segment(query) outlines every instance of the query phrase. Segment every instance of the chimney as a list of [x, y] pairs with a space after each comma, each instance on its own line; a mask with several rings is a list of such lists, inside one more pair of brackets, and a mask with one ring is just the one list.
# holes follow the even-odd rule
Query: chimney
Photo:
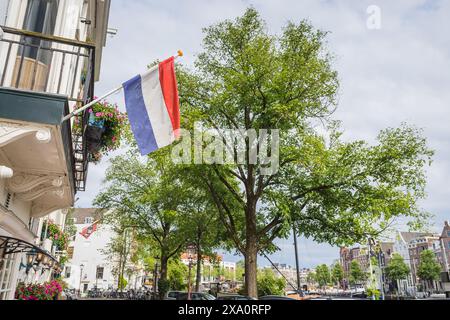
[[445, 222], [444, 221], [445, 227], [449, 227], [449, 222], [447, 220]]

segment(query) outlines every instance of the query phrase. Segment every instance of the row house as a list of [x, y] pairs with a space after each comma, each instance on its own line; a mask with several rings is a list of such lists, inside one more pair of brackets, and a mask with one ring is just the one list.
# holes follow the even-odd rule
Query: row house
[[370, 256], [375, 257], [378, 261], [378, 265], [372, 266], [373, 270], [376, 274], [376, 284], [383, 283], [386, 287], [387, 281], [383, 276], [383, 272], [382, 271], [389, 262], [393, 252], [394, 242], [378, 242], [371, 250], [372, 254], [370, 255], [369, 246], [360, 246], [352, 248], [342, 247], [340, 249], [340, 263], [344, 272], [344, 287], [348, 287], [351, 269], [351, 264], [353, 260], [359, 261], [361, 268], [364, 272], [369, 272], [370, 268]]
[[436, 253], [440, 248], [439, 241], [439, 237], [436, 235], [425, 235], [427, 236], [422, 236], [415, 238], [409, 242], [408, 248], [409, 254], [409, 262], [411, 269], [411, 276], [413, 281], [413, 285], [417, 287], [420, 281], [418, 274], [417, 275], [420, 262], [420, 255], [422, 251], [426, 250], [430, 250]]
[[[94, 83], [99, 79], [102, 51], [106, 40], [110, 0], [2, 0], [0, 6], [0, 299], [13, 299], [18, 281], [44, 281], [61, 272], [61, 267], [52, 244], [41, 237], [43, 227], [50, 218], [64, 227], [66, 209], [73, 206], [75, 195], [78, 191], [84, 191], [89, 161], [85, 131], [87, 125], [88, 113], [83, 113], [69, 121], [62, 122], [62, 118], [75, 108], [91, 101], [94, 95]], [[73, 130], [73, 120], [78, 122], [79, 130]]]

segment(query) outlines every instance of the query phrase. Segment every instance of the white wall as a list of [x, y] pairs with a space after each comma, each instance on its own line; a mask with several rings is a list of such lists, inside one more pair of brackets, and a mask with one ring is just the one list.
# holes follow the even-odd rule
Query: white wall
[[79, 233], [90, 224], [76, 224], [77, 232], [74, 243], [73, 242], [74, 248], [73, 258], [65, 266], [71, 266], [71, 273], [70, 278], [65, 279], [71, 288], [79, 289], [80, 279], [80, 269], [79, 267], [82, 263], [84, 266], [83, 270], [82, 283], [88, 283], [88, 288], [90, 289], [94, 287], [96, 283], [96, 270], [97, 266], [104, 266], [103, 280], [98, 279], [98, 287], [106, 289], [110, 286], [116, 287], [117, 282], [112, 273], [113, 264], [101, 250], [105, 249], [114, 235], [114, 233], [108, 225], [98, 225], [98, 229], [92, 233], [88, 239], [86, 239]]

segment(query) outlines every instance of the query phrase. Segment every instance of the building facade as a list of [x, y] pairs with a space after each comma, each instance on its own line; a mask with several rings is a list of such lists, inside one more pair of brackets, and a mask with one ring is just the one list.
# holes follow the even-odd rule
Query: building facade
[[[61, 122], [62, 118], [77, 106], [84, 104], [94, 96], [94, 83], [99, 77], [102, 49], [105, 44], [110, 0], [4, 0], [0, 6], [0, 244], [0, 299], [13, 299], [16, 286], [19, 281], [37, 282], [44, 281], [59, 272], [59, 262], [51, 243], [41, 238], [42, 226], [52, 212], [57, 211], [51, 219], [59, 221], [60, 227], [64, 226], [64, 210], [72, 206], [76, 192], [84, 190], [89, 159], [83, 130], [77, 133], [71, 130], [71, 121]], [[77, 117], [83, 128], [87, 123], [87, 114], [83, 113]]]
[[[209, 257], [204, 256], [202, 260], [201, 269], [201, 284], [207, 287], [210, 283], [223, 282], [227, 280], [235, 282], [236, 280], [236, 263], [228, 261], [223, 261], [223, 255], [217, 255], [214, 260]], [[187, 266], [191, 263], [191, 267], [195, 267], [197, 260], [196, 256], [192, 256], [190, 260], [188, 253], [184, 252], [180, 255], [181, 262]]]
[[[96, 288], [100, 290], [114, 290], [118, 288], [118, 269], [120, 257], [112, 256], [108, 253], [108, 247], [117, 236], [117, 234], [110, 225], [102, 223], [101, 219], [105, 211], [94, 208], [75, 208], [72, 214], [73, 222], [76, 227], [77, 231], [68, 248], [69, 254], [69, 259], [64, 268], [63, 275], [64, 280], [68, 283], [69, 288], [79, 290], [82, 294], [88, 291]], [[124, 278], [128, 281], [125, 289], [139, 289], [144, 284], [145, 276], [143, 265], [130, 263], [129, 254], [125, 266]], [[129, 247], [133, 248], [132, 233], [125, 234], [128, 238]], [[134, 271], [129, 274], [125, 272], [130, 270]]]

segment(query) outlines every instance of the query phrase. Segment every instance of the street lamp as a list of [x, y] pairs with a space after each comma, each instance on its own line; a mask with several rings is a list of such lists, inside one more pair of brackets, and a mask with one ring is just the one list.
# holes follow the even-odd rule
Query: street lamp
[[188, 300], [191, 300], [191, 292], [192, 294], [191, 285], [191, 271], [193, 259], [193, 257], [195, 253], [195, 246], [193, 245], [188, 245], [186, 249], [186, 251], [188, 255], [188, 296]]
[[82, 275], [84, 267], [84, 264], [81, 264], [80, 267], [80, 278], [79, 293], [79, 294], [81, 298], [81, 293], [82, 279]]

